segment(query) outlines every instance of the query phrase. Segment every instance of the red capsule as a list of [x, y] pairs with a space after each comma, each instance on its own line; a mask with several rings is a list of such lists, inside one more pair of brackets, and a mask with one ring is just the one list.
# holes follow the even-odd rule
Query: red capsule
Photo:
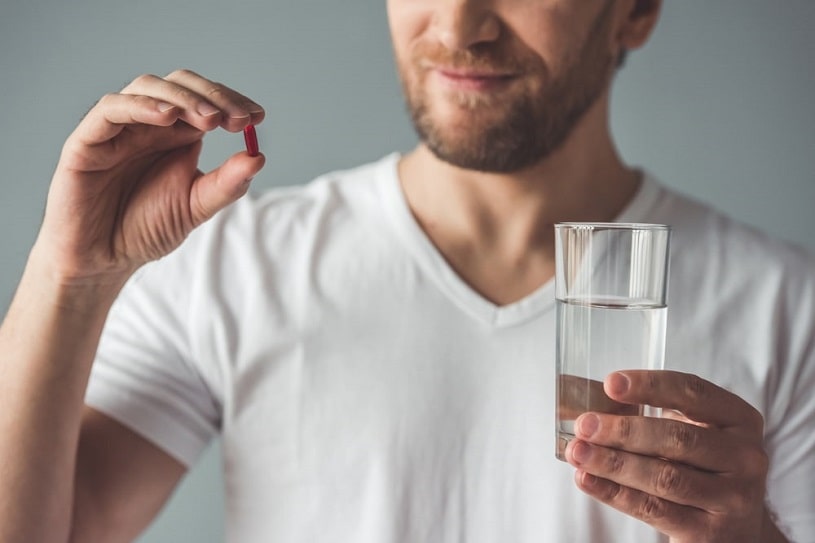
[[247, 152], [249, 156], [254, 157], [258, 156], [259, 152], [259, 147], [256, 132], [254, 125], [249, 125], [244, 128], [244, 136], [246, 148]]

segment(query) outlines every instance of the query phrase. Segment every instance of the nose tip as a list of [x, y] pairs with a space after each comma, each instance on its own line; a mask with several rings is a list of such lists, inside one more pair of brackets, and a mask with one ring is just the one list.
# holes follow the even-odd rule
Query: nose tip
[[437, 38], [442, 45], [451, 50], [466, 49], [478, 44], [494, 41], [500, 36], [501, 30], [499, 20], [481, 0], [439, 0], [439, 4], [434, 17], [434, 27]]

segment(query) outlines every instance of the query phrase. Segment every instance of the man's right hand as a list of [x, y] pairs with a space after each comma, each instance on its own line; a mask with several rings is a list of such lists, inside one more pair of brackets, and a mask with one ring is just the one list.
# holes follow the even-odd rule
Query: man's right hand
[[176, 459], [113, 420], [84, 406], [86, 387], [103, 326], [117, 292], [136, 268], [177, 248], [191, 230], [246, 192], [249, 180], [262, 168], [265, 159], [238, 152], [206, 175], [197, 168], [204, 134], [219, 127], [235, 133], [264, 119], [263, 109], [237, 92], [187, 71], [177, 71], [166, 77], [140, 76], [119, 93], [107, 95], [97, 103], [67, 140], [53, 178], [42, 227], [0, 333], [0, 541], [52, 542], [81, 541], [132, 541], [168, 498], [185, 469]]
[[106, 95], [90, 111], [66, 141], [50, 188], [44, 221], [34, 249], [45, 255], [54, 274], [65, 284], [96, 282], [120, 283], [142, 264], [162, 257], [177, 247], [194, 228], [243, 195], [251, 179], [264, 165], [264, 156], [251, 157], [245, 152], [236, 153], [208, 174], [197, 168], [204, 134], [221, 126], [231, 132], [240, 132], [246, 125], [262, 122], [265, 112], [259, 105], [233, 90], [186, 70], [178, 70], [163, 78], [147, 75], [138, 77], [119, 93]]

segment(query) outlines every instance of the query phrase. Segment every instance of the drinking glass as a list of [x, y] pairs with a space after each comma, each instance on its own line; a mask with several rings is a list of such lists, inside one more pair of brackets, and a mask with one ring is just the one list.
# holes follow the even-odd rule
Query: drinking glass
[[574, 437], [574, 425], [576, 417], [587, 411], [602, 412], [619, 415], [637, 415], [652, 414], [643, 406], [617, 402], [605, 395], [602, 381], [611, 372], [623, 369], [663, 369], [664, 363], [667, 305], [666, 300], [669, 258], [670, 227], [665, 225], [625, 223], [560, 223], [555, 226], [556, 254], [556, 456], [563, 461], [566, 444]]

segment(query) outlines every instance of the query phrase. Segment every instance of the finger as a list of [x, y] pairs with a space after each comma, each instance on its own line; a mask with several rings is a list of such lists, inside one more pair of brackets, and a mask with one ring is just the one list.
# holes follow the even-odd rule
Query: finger
[[611, 400], [604, 391], [603, 382], [579, 376], [567, 374], [561, 374], [557, 380], [558, 390], [557, 394], [558, 402], [558, 419], [563, 420], [574, 420], [581, 414], [588, 411], [594, 411], [622, 415], [634, 415], [639, 414], [640, 410], [638, 405], [622, 403]]
[[265, 157], [261, 154], [255, 157], [251, 157], [245, 152], [241, 152], [232, 156], [218, 168], [200, 176], [194, 183], [190, 195], [190, 206], [193, 222], [196, 226], [211, 218], [216, 213], [245, 194], [253, 177], [258, 173], [265, 163]]
[[748, 403], [736, 395], [714, 384], [695, 375], [673, 371], [626, 370], [610, 374], [605, 381], [605, 392], [615, 400], [627, 403], [636, 403], [677, 410], [692, 420], [716, 425], [723, 428], [739, 428], [752, 435], [760, 435], [763, 430], [763, 419], [760, 413]]
[[694, 528], [706, 524], [706, 512], [690, 506], [680, 505], [616, 483], [597, 477], [582, 470], [578, 470], [575, 475], [575, 483], [582, 491], [596, 499], [626, 514], [649, 524], [662, 533], [671, 534], [679, 534], [690, 531]]
[[226, 114], [222, 125], [228, 130], [240, 130], [248, 124], [258, 124], [265, 118], [265, 111], [261, 106], [244, 95], [220, 83], [209, 80], [190, 70], [177, 70], [165, 77], [166, 80], [175, 83], [196, 93], [206, 99]]
[[210, 131], [220, 126], [227, 113], [204, 97], [186, 87], [151, 74], [140, 75], [121, 91], [121, 94], [149, 96], [174, 105], [180, 109], [180, 118], [186, 122], [205, 132]]
[[650, 457], [591, 444], [579, 439], [574, 439], [568, 445], [564, 455], [572, 465], [593, 475], [636, 490], [682, 505], [690, 506], [713, 512], [721, 512], [730, 510], [740, 505], [741, 493], [733, 488], [737, 483], [735, 478], [726, 478], [718, 474], [698, 470], [690, 466], [660, 458]]
[[738, 434], [727, 432], [717, 428], [707, 428], [674, 420], [649, 417], [622, 417], [599, 413], [586, 413], [575, 421], [575, 436], [593, 444], [651, 457], [659, 457], [693, 466], [707, 471], [721, 473], [749, 473], [763, 464], [760, 460], [761, 449], [752, 441]]
[[157, 98], [146, 96], [127, 96], [119, 94], [108, 94], [100, 99], [79, 124], [75, 130], [73, 136], [79, 143], [87, 145], [94, 145], [106, 142], [115, 137], [128, 125], [139, 124], [166, 127], [173, 125], [178, 119], [180, 114], [179, 108], [172, 104]]

